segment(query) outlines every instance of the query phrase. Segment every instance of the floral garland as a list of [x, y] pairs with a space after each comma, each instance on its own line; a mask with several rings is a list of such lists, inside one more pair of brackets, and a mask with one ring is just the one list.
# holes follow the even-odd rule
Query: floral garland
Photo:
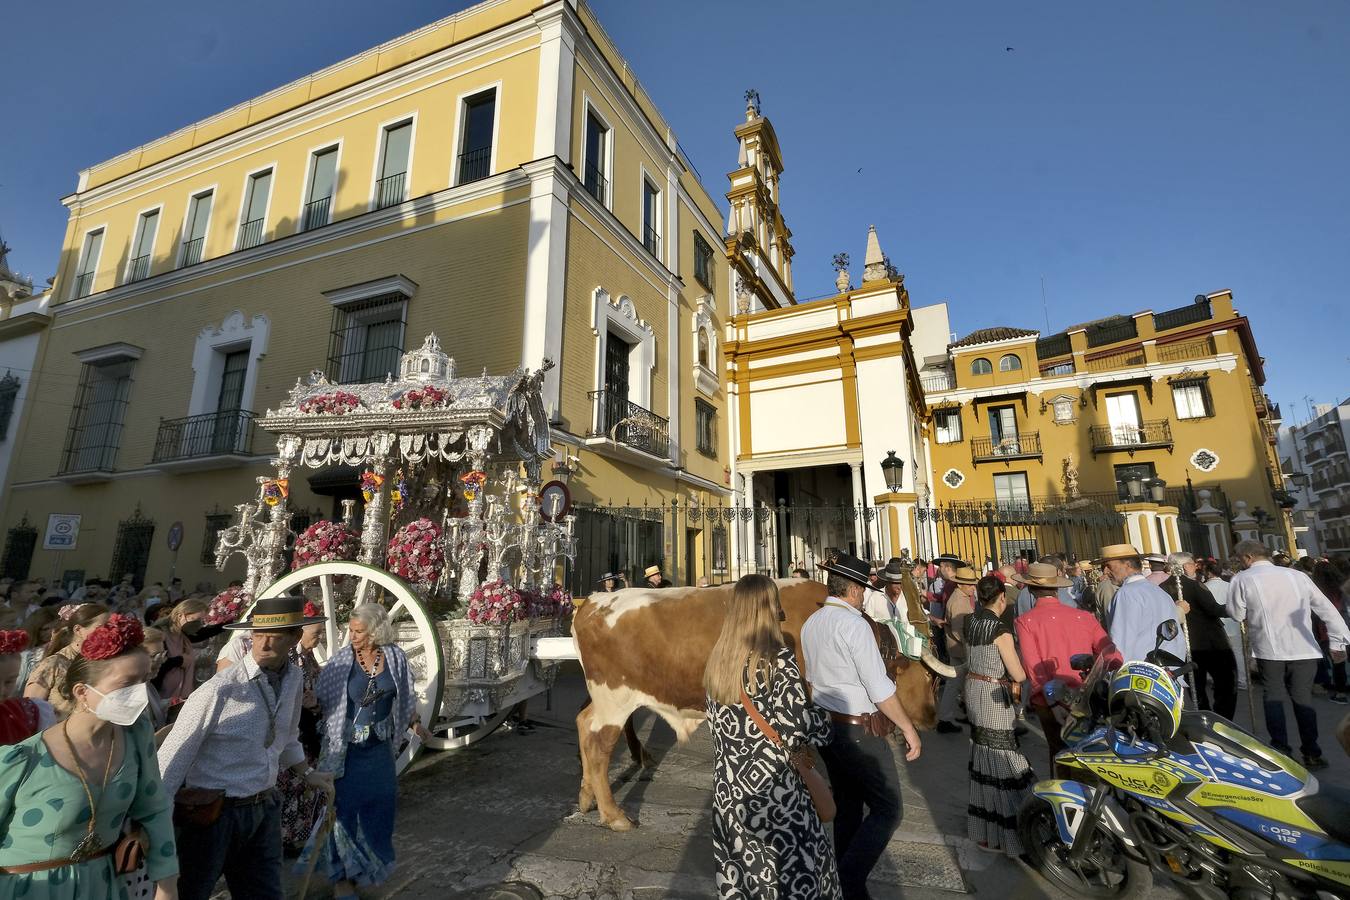
[[482, 487], [486, 480], [486, 474], [480, 470], [474, 470], [461, 475], [460, 480], [464, 487], [462, 492], [465, 500], [471, 502], [475, 500]]
[[556, 583], [537, 592], [525, 590], [521, 592], [529, 617], [542, 617], [565, 616], [573, 612], [573, 603], [571, 594], [561, 584]]
[[410, 389], [394, 400], [392, 404], [394, 408], [399, 410], [408, 409], [415, 410], [427, 408], [445, 407], [448, 396], [447, 392], [432, 385], [428, 385], [422, 389]]
[[444, 567], [444, 554], [441, 542], [441, 528], [427, 518], [423, 517], [409, 523], [398, 530], [388, 543], [387, 562], [389, 571], [411, 582], [424, 585], [434, 582], [440, 575]]
[[525, 601], [520, 592], [502, 580], [498, 579], [482, 584], [468, 599], [467, 618], [471, 623], [481, 625], [502, 625], [525, 619], [528, 614]]
[[391, 511], [395, 514], [401, 512], [409, 496], [409, 489], [405, 475], [401, 468], [396, 471], [394, 478], [394, 485], [391, 489], [390, 494]]
[[360, 479], [360, 487], [364, 500], [368, 503], [374, 498], [375, 494], [379, 492], [385, 481], [385, 477], [371, 470], [366, 470], [362, 472]]
[[292, 571], [314, 563], [332, 561], [355, 561], [360, 548], [360, 535], [344, 523], [322, 520], [308, 527], [295, 541]]
[[18, 653], [28, 648], [30, 637], [27, 631], [20, 629], [0, 630], [0, 655]]
[[267, 506], [275, 506], [289, 496], [289, 479], [268, 479], [263, 482], [262, 497]]
[[220, 593], [211, 601], [206, 615], [205, 624], [210, 625], [228, 624], [237, 621], [244, 610], [252, 601], [252, 596], [239, 587], [231, 587]]
[[143, 628], [138, 619], [114, 612], [104, 624], [94, 629], [85, 637], [80, 649], [80, 654], [88, 660], [105, 660], [118, 656], [130, 649], [140, 645], [144, 638]]
[[343, 415], [359, 408], [362, 404], [359, 397], [349, 392], [340, 390], [330, 394], [325, 394], [307, 398], [301, 401], [298, 408], [301, 413], [326, 414], [331, 415]]

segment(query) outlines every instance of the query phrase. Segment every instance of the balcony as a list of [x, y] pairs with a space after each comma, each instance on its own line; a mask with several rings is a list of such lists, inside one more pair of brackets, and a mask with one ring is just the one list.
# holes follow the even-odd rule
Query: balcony
[[1086, 329], [1087, 343], [1088, 347], [1097, 347], [1128, 340], [1133, 340], [1138, 337], [1137, 326], [1134, 319], [1129, 317], [1117, 317], [1090, 326]]
[[1132, 455], [1136, 450], [1159, 448], [1172, 449], [1173, 443], [1169, 420], [1146, 421], [1139, 425], [1097, 425], [1091, 426], [1092, 453], [1125, 451]]
[[1076, 370], [1073, 360], [1064, 360], [1064, 361], [1053, 363], [1049, 365], [1042, 366], [1038, 369], [1041, 377], [1052, 377], [1062, 375], [1073, 374]]
[[376, 182], [375, 209], [382, 209], [401, 203], [405, 198], [405, 192], [406, 172], [401, 172], [383, 177]]
[[464, 184], [483, 179], [489, 176], [491, 168], [491, 146], [481, 148], [464, 152], [459, 155], [458, 166], [459, 173], [458, 184]]
[[604, 442], [613, 442], [615, 447], [635, 451], [664, 461], [669, 459], [669, 421], [630, 401], [624, 395], [608, 390], [592, 391], [588, 395], [595, 407], [597, 428], [587, 437]]
[[1087, 371], [1092, 372], [1103, 372], [1112, 370], [1142, 366], [1145, 362], [1145, 355], [1142, 348], [1134, 348], [1090, 359], [1087, 362]]
[[1202, 295], [1189, 305], [1158, 313], [1153, 316], [1155, 331], [1162, 331], [1212, 319], [1212, 306], [1210, 300]]
[[1163, 362], [1173, 362], [1199, 359], [1213, 356], [1215, 352], [1213, 343], [1209, 336], [1199, 340], [1185, 341], [1159, 345], [1157, 349], [1158, 361]]
[[1313, 464], [1323, 459], [1328, 454], [1321, 449], [1308, 449], [1304, 455], [1304, 460], [1305, 464]]
[[264, 220], [260, 218], [243, 223], [240, 227], [239, 240], [239, 250], [247, 249], [263, 243], [263, 232]]
[[148, 276], [150, 268], [151, 257], [150, 253], [133, 258], [129, 263], [126, 283], [130, 283], [142, 280]]
[[660, 234], [650, 225], [644, 225], [643, 234], [643, 245], [655, 257], [660, 258]]
[[950, 371], [940, 371], [921, 374], [921, 385], [925, 393], [949, 391], [955, 389], [956, 385], [954, 373]]
[[1268, 400], [1261, 389], [1255, 385], [1255, 382], [1250, 384], [1254, 405], [1258, 416], [1265, 416], [1268, 412]]
[[1041, 445], [1038, 432], [1028, 432], [1007, 436], [996, 440], [991, 437], [973, 437], [970, 442], [973, 463], [996, 461], [1006, 461], [1022, 459], [1038, 459], [1042, 457]]
[[92, 271], [77, 274], [75, 285], [74, 297], [78, 299], [86, 296], [91, 292], [93, 280], [96, 273]]
[[184, 267], [195, 265], [201, 261], [204, 245], [204, 237], [200, 237], [183, 242], [182, 249], [182, 257], [181, 266]]
[[1057, 357], [1069, 355], [1072, 351], [1070, 338], [1068, 334], [1060, 334], [1039, 339], [1036, 343], [1036, 352], [1038, 360], [1052, 359]]
[[302, 231], [308, 231], [329, 224], [332, 196], [312, 200], [305, 205], [302, 220]]
[[160, 421], [151, 466], [168, 471], [195, 471], [236, 465], [250, 457], [255, 425], [255, 413], [245, 410], [232, 410]]
[[604, 205], [608, 189], [608, 181], [600, 168], [594, 165], [588, 164], [585, 168], [583, 183], [585, 190], [598, 201]]
[[57, 475], [58, 480], [73, 484], [97, 483], [110, 480], [113, 474], [120, 441], [120, 426], [105, 425], [84, 430], [73, 430], [68, 438]]

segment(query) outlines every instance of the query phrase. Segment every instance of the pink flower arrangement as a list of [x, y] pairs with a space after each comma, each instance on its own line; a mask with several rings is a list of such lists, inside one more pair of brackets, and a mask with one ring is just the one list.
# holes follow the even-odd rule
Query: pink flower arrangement
[[356, 559], [360, 546], [360, 538], [358, 533], [343, 523], [323, 520], [308, 527], [295, 541], [292, 570], [314, 563], [332, 561], [352, 561]]
[[446, 392], [432, 385], [428, 385], [422, 389], [410, 389], [394, 400], [392, 405], [398, 410], [409, 409], [414, 410], [441, 407], [445, 405], [448, 397]]
[[572, 596], [561, 584], [555, 583], [539, 592], [529, 591], [522, 591], [521, 595], [530, 617], [541, 617], [564, 616], [572, 612], [573, 608]]
[[331, 394], [325, 394], [307, 398], [298, 405], [299, 412], [332, 415], [343, 415], [356, 409], [362, 405], [359, 397], [349, 392], [339, 390]]
[[424, 517], [409, 523], [398, 530], [388, 543], [387, 562], [389, 571], [411, 582], [418, 584], [430, 584], [439, 577], [444, 567], [444, 554], [441, 542], [441, 528], [429, 519]]
[[240, 587], [232, 587], [218, 594], [211, 602], [207, 612], [205, 621], [207, 625], [229, 624], [237, 621], [244, 610], [252, 601], [252, 597]]
[[468, 602], [467, 617], [471, 623], [481, 625], [503, 625], [523, 620], [528, 616], [525, 600], [520, 592], [502, 580], [498, 579], [484, 584], [471, 594]]

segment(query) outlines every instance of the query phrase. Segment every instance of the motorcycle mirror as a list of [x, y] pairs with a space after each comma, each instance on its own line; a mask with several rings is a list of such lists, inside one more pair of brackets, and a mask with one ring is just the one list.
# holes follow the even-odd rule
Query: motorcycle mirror
[[1174, 619], [1168, 619], [1158, 625], [1157, 632], [1157, 636], [1156, 647], [1160, 647], [1163, 643], [1174, 640], [1179, 635], [1179, 627], [1177, 623]]
[[1095, 660], [1094, 654], [1086, 653], [1082, 653], [1071, 655], [1069, 663], [1071, 668], [1078, 671], [1083, 671], [1090, 670], [1094, 664]]

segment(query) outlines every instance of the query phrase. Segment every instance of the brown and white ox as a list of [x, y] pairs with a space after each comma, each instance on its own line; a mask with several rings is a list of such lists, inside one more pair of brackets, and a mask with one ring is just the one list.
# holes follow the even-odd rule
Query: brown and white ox
[[[734, 585], [728, 584], [716, 587], [651, 589], [635, 588], [591, 595], [574, 615], [572, 629], [591, 700], [578, 716], [577, 724], [583, 770], [578, 805], [583, 814], [598, 806], [602, 822], [615, 831], [628, 831], [634, 826], [613, 799], [608, 776], [611, 756], [619, 734], [627, 729], [635, 759], [646, 760], [628, 721], [633, 712], [643, 707], [654, 711], [672, 727], [680, 742], [686, 741], [705, 718], [704, 667], [720, 632]], [[934, 673], [950, 676], [955, 673], [924, 651], [924, 664], [899, 656], [893, 667], [900, 702], [917, 729], [931, 729], [936, 722]], [[802, 625], [825, 602], [825, 585], [814, 580], [784, 579], [776, 581], [786, 619], [781, 626], [789, 646], [797, 649]], [[911, 581], [906, 586], [910, 621], [927, 624]]]

